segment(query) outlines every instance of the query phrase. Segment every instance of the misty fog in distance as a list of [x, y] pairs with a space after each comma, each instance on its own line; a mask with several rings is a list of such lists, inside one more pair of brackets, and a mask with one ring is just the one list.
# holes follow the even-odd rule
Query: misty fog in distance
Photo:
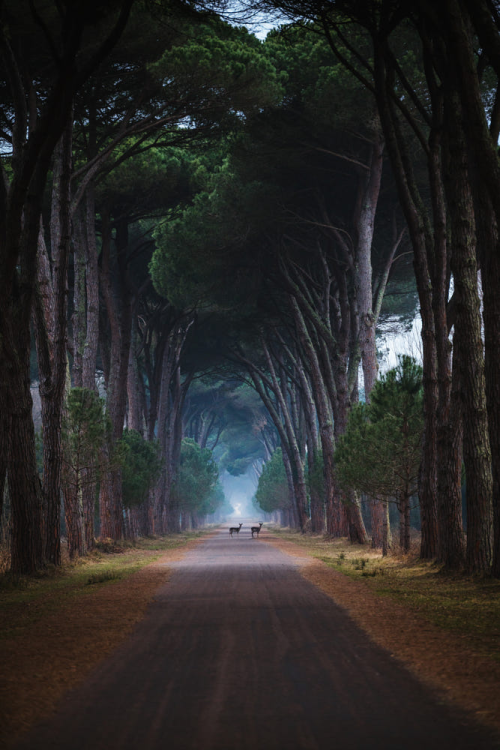
[[224, 490], [227, 499], [233, 508], [232, 518], [239, 517], [243, 518], [256, 516], [260, 513], [262, 516], [262, 511], [257, 508], [253, 500], [256, 488], [255, 482], [249, 472], [239, 476], [234, 476], [225, 471], [221, 476], [220, 480]]

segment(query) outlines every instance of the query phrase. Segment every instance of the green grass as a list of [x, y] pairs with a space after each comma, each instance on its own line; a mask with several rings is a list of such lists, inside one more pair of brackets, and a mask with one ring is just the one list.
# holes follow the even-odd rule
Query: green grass
[[311, 556], [321, 560], [334, 569], [351, 578], [363, 581], [373, 592], [381, 596], [388, 596], [410, 608], [445, 631], [456, 633], [464, 637], [464, 642], [496, 660], [500, 660], [500, 580], [489, 578], [478, 578], [457, 574], [447, 574], [436, 564], [419, 560], [417, 547], [407, 556], [390, 555], [384, 559], [379, 551], [357, 545], [352, 545], [345, 540], [331, 539], [318, 535], [302, 535], [292, 531], [273, 528], [273, 532], [278, 536], [289, 540], [306, 549]]

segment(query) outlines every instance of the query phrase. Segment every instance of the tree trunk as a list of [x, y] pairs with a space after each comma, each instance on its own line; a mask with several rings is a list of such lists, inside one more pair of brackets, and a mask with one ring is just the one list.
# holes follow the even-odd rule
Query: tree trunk
[[305, 530], [308, 518], [307, 507], [307, 485], [304, 470], [304, 466], [292, 419], [285, 394], [283, 390], [286, 384], [278, 382], [273, 361], [266, 343], [262, 338], [262, 343], [272, 381], [274, 391], [280, 410], [284, 428], [286, 439], [284, 446], [288, 453], [292, 473], [299, 525], [302, 532], [306, 531]]
[[[95, 210], [94, 187], [91, 182], [87, 188], [83, 199], [74, 216], [74, 223], [76, 227], [74, 260], [75, 276], [74, 284], [73, 341], [74, 358], [73, 363], [73, 380], [75, 386], [95, 390], [96, 363], [99, 340], [99, 288], [97, 250], [95, 236]], [[96, 495], [95, 468], [90, 466], [82, 472], [82, 495], [84, 519], [84, 542], [87, 552], [95, 547], [95, 535], [94, 522]]]
[[400, 525], [399, 534], [399, 541], [401, 550], [404, 554], [408, 554], [410, 550], [411, 531], [410, 526], [410, 497], [408, 494], [404, 493], [401, 497], [398, 504]]
[[171, 439], [171, 413], [172, 407], [171, 386], [177, 357], [181, 351], [175, 341], [176, 333], [172, 332], [163, 350], [160, 385], [159, 389], [157, 421], [158, 427], [158, 440], [162, 453], [163, 463], [162, 470], [155, 489], [153, 517], [153, 533], [165, 533], [166, 529], [164, 527], [165, 509], [170, 501], [171, 495], [173, 473]]
[[140, 405], [139, 378], [137, 357], [135, 349], [136, 341], [136, 334], [137, 322], [136, 317], [134, 314], [132, 325], [131, 343], [129, 355], [129, 362], [127, 380], [128, 419], [128, 428], [137, 431], [142, 435], [144, 431]]
[[[41, 199], [46, 170], [43, 165], [33, 180], [31, 199], [27, 202], [21, 223], [21, 209], [17, 217], [14, 208], [8, 212], [5, 246], [0, 248], [0, 266], [5, 260], [0, 277], [0, 411], [4, 414], [3, 429], [10, 428], [10, 439], [8, 463], [8, 482], [12, 523], [11, 566], [14, 573], [32, 573], [44, 565], [43, 522], [42, 514], [43, 498], [36, 462], [35, 437], [32, 416], [32, 399], [30, 389], [30, 323], [36, 272], [36, 257], [40, 225]], [[15, 258], [14, 268], [10, 274], [7, 260]], [[19, 263], [19, 275], [15, 265]], [[9, 436], [4, 435], [3, 440], [8, 440]]]
[[51, 219], [51, 232], [53, 293], [51, 301], [52, 305], [53, 331], [48, 331], [46, 335], [51, 336], [51, 348], [49, 387], [41, 388], [44, 453], [44, 468], [43, 483], [47, 512], [46, 525], [45, 556], [48, 562], [58, 566], [61, 561], [60, 533], [62, 452], [61, 432], [67, 370], [67, 278], [71, 238], [71, 231], [69, 210], [70, 206], [70, 188], [72, 145], [72, 118], [68, 123], [55, 151]]
[[297, 505], [295, 498], [295, 489], [290, 460], [286, 450], [282, 450], [284, 468], [286, 474], [291, 507], [282, 511], [285, 519], [283, 525], [287, 526], [290, 528], [300, 528], [298, 516], [296, 509]]
[[484, 295], [485, 358], [485, 369], [489, 432], [492, 457], [493, 498], [493, 515], [494, 531], [492, 573], [495, 577], [500, 578], [500, 377], [500, 296], [498, 292], [500, 285], [500, 245], [489, 245], [488, 254], [483, 267], [482, 284]]
[[388, 551], [391, 546], [392, 542], [391, 537], [390, 522], [389, 513], [389, 505], [385, 501], [383, 509], [383, 523], [382, 546], [382, 556], [385, 557], [388, 555]]
[[441, 426], [440, 444], [447, 446], [440, 454], [440, 463], [438, 475], [438, 512], [440, 535], [439, 553], [437, 558], [438, 562], [443, 563], [445, 568], [452, 570], [458, 570], [463, 567], [465, 560], [465, 544], [462, 519], [462, 500], [461, 489], [463, 424], [461, 404], [461, 390], [459, 366], [459, 347], [455, 345], [453, 352], [452, 385], [450, 402], [447, 423]]
[[[500, 579], [500, 379], [497, 375], [500, 371], [500, 296], [498, 292], [500, 285], [500, 239], [494, 211], [483, 181], [480, 174], [476, 174], [474, 178], [476, 223], [478, 247], [481, 251], [481, 282], [483, 294], [484, 347], [485, 357], [485, 373], [489, 434], [492, 459], [493, 499], [493, 524], [494, 528], [492, 574]], [[469, 162], [474, 162], [474, 154], [469, 152]]]
[[0, 410], [0, 523], [2, 518], [4, 498], [4, 489], [6, 485], [7, 469], [9, 451], [10, 437], [10, 430], [9, 425], [10, 419], [5, 411]]
[[[349, 406], [349, 392], [347, 380], [347, 372], [345, 366], [341, 365], [336, 367], [337, 403], [337, 409], [335, 423], [335, 440], [345, 433], [347, 425]], [[355, 492], [345, 494], [343, 499], [343, 503], [346, 509], [348, 524], [349, 538], [352, 543], [366, 544], [368, 540], [359, 502], [359, 498]]]
[[492, 500], [491, 454], [489, 440], [481, 327], [480, 302], [477, 284], [476, 235], [474, 209], [469, 177], [467, 151], [461, 127], [463, 116], [458, 99], [451, 96], [447, 97], [448, 106], [447, 131], [449, 154], [448, 164], [449, 176], [447, 185], [448, 189], [453, 247], [451, 262], [455, 286], [456, 310], [454, 344], [457, 348], [457, 358], [461, 388], [464, 438], [463, 449], [467, 483], [467, 541], [466, 560], [467, 568], [472, 574], [489, 572], [491, 564]]
[[384, 537], [384, 527], [385, 503], [375, 498], [370, 498], [369, 501], [371, 508], [371, 519], [372, 523], [371, 538], [371, 544], [372, 548], [378, 548], [383, 547]]
[[68, 478], [65, 483], [64, 500], [65, 518], [69, 558], [73, 560], [75, 556], [82, 556], [86, 553], [85, 538], [84, 513], [82, 492], [82, 488], [80, 484], [76, 482], [74, 477]]
[[357, 237], [355, 261], [356, 265], [356, 275], [357, 297], [359, 316], [359, 342], [364, 380], [365, 398], [369, 402], [369, 396], [376, 380], [378, 368], [375, 335], [375, 327], [376, 323], [373, 307], [373, 295], [371, 255], [375, 218], [382, 176], [384, 141], [380, 133], [371, 147], [371, 156], [368, 177], [364, 179], [362, 194], [360, 198], [360, 211], [356, 221]]
[[335, 492], [333, 459], [334, 451], [334, 432], [332, 412], [322, 375], [317, 353], [310, 336], [301, 311], [295, 297], [290, 294], [289, 301], [292, 309], [299, 340], [305, 356], [309, 364], [312, 392], [317, 412], [319, 434], [322, 447], [325, 487], [325, 503], [327, 515], [327, 529], [330, 534], [334, 529], [334, 519], [336, 515], [335, 506]]
[[86, 313], [86, 328], [85, 345], [83, 353], [82, 376], [83, 387], [90, 389], [95, 389], [95, 380], [97, 353], [99, 342], [99, 289], [98, 258], [95, 233], [95, 217], [96, 213], [95, 204], [94, 188], [92, 184], [87, 187], [85, 199], [85, 248], [86, 252], [85, 257], [86, 295], [87, 300]]
[[354, 492], [349, 494], [347, 501], [347, 506], [349, 525], [349, 538], [351, 543], [366, 544], [368, 540], [364, 522], [362, 516], [359, 498], [357, 494]]
[[73, 217], [73, 245], [74, 251], [73, 258], [74, 278], [73, 301], [73, 311], [71, 319], [71, 324], [73, 336], [73, 357], [72, 376], [73, 386], [79, 388], [83, 387], [83, 354], [85, 346], [86, 332], [86, 282], [85, 269], [86, 265], [85, 236], [85, 227], [84, 218], [79, 210]]
[[[119, 302], [113, 292], [110, 268], [111, 232], [109, 217], [103, 211], [102, 280], [102, 289], [107, 311], [111, 334], [111, 352], [109, 378], [107, 390], [107, 412], [111, 421], [113, 430], [112, 441], [107, 450], [110, 458], [117, 441], [122, 437], [126, 407], [126, 393], [131, 331], [131, 295], [124, 255], [127, 245], [127, 225], [119, 222], [117, 229], [116, 245], [118, 265], [120, 272], [120, 297]], [[114, 469], [108, 477], [103, 478], [101, 485], [101, 533], [114, 539], [121, 539], [123, 518], [121, 478], [121, 470]]]
[[24, 400], [20, 401], [21, 393], [13, 393], [11, 397], [16, 398], [16, 410], [11, 418], [11, 435], [9, 457], [8, 484], [11, 509], [11, 571], [17, 574], [32, 574], [43, 565], [44, 557], [41, 531], [42, 489], [36, 466], [34, 426], [31, 414], [32, 404], [29, 381], [25, 381]]
[[325, 527], [325, 501], [316, 484], [316, 474], [322, 459], [320, 448], [320, 443], [317, 426], [315, 405], [308, 377], [298, 355], [295, 355], [295, 369], [298, 375], [302, 387], [301, 394], [302, 407], [304, 412], [307, 441], [307, 456], [309, 476], [310, 509], [311, 521], [311, 529], [313, 533], [324, 533]]

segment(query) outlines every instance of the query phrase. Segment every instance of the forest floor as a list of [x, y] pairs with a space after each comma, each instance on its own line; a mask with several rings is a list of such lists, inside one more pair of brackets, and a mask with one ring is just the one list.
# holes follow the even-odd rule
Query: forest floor
[[[265, 526], [260, 538], [299, 560], [302, 575], [339, 603], [371, 638], [403, 663], [422, 680], [437, 688], [444, 696], [475, 714], [478, 719], [500, 730], [500, 581], [446, 576], [435, 565], [419, 562], [416, 555], [391, 557], [383, 560], [378, 552], [348, 544], [345, 540], [328, 540], [323, 537], [276, 530], [271, 535]], [[0, 575], [0, 707], [0, 745], [5, 746], [54, 709], [61, 696], [85, 678], [94, 667], [130, 634], [159, 587], [170, 579], [169, 563], [181, 559], [185, 552], [207, 536], [188, 535], [143, 541], [135, 548], [118, 548], [104, 545], [92, 555], [42, 578], [13, 580]]]

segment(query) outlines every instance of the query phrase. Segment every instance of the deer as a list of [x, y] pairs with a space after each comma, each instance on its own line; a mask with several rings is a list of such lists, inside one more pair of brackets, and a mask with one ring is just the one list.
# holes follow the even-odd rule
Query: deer
[[258, 538], [259, 533], [263, 524], [261, 521], [259, 526], [252, 526], [251, 528], [251, 532], [252, 538], [254, 537], [254, 533], [256, 533]]
[[229, 528], [229, 532], [232, 537], [233, 533], [239, 534], [239, 532], [242, 526], [242, 522], [241, 524], [240, 522], [239, 527], [231, 527]]

